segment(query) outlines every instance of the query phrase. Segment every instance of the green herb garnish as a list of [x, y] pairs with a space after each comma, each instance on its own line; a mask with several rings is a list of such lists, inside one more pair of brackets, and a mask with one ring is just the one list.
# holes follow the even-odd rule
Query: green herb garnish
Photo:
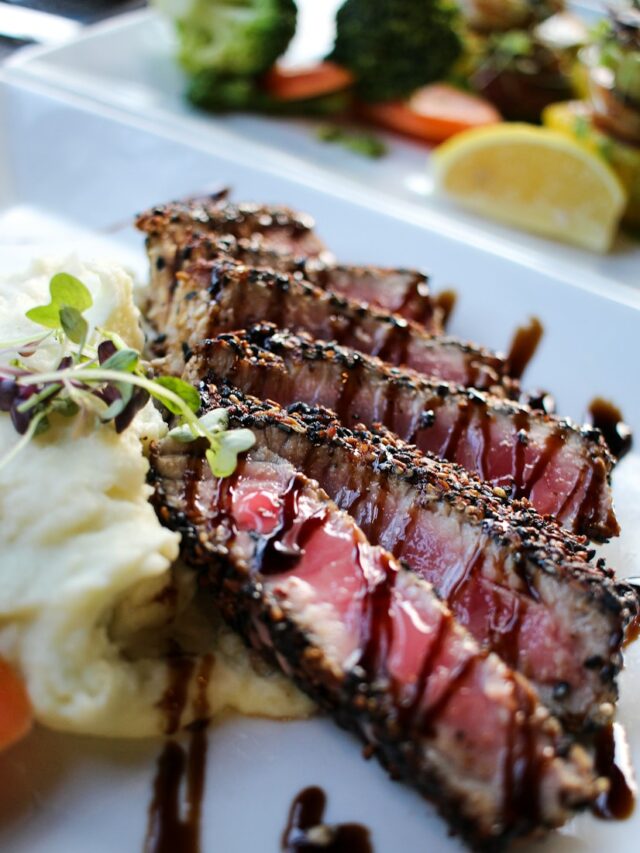
[[75, 277], [66, 273], [58, 273], [51, 278], [49, 287], [51, 300], [48, 305], [35, 307], [26, 312], [26, 317], [36, 323], [51, 329], [59, 329], [61, 325], [61, 309], [73, 309], [80, 315], [93, 305], [93, 300], [89, 291], [84, 284]]
[[0, 410], [8, 413], [21, 439], [0, 462], [0, 468], [7, 464], [36, 436], [50, 428], [52, 414], [70, 418], [82, 413], [94, 415], [101, 423], [112, 422], [118, 434], [129, 426], [138, 412], [153, 398], [172, 414], [179, 417], [179, 424], [168, 434], [180, 441], [206, 440], [208, 446], [204, 454], [215, 477], [227, 477], [236, 469], [238, 454], [249, 449], [256, 442], [253, 433], [247, 429], [229, 430], [226, 410], [216, 410], [198, 418], [200, 398], [195, 388], [177, 377], [165, 376], [150, 378], [140, 353], [126, 346], [117, 335], [96, 329], [106, 338], [93, 347], [89, 343], [91, 331], [83, 313], [94, 304], [90, 293], [84, 284], [72, 275], [60, 273], [50, 280], [50, 303], [27, 311], [27, 318], [51, 331], [20, 341], [29, 358], [52, 334], [67, 352], [54, 371], [38, 371], [21, 359], [0, 365]]
[[388, 150], [386, 144], [373, 134], [348, 131], [338, 125], [332, 124], [320, 125], [316, 132], [317, 138], [322, 142], [339, 144], [354, 153], [374, 159], [378, 159], [386, 155]]

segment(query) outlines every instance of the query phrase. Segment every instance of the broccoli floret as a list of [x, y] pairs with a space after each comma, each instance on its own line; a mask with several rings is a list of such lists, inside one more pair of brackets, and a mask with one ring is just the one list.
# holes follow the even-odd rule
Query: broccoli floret
[[201, 71], [190, 79], [187, 91], [187, 99], [199, 108], [218, 113], [241, 111], [248, 111], [266, 113], [277, 115], [331, 116], [345, 112], [350, 105], [351, 95], [347, 90], [304, 100], [284, 101], [273, 98], [261, 87], [259, 78], [255, 76], [237, 76], [221, 75], [213, 71]]
[[440, 0], [347, 0], [337, 13], [337, 35], [333, 50], [328, 58], [348, 68], [356, 78], [356, 92], [362, 100], [370, 102], [393, 100], [406, 97], [419, 87], [444, 77], [461, 53], [462, 45], [456, 27], [458, 12], [454, 4]]
[[179, 62], [189, 74], [210, 70], [229, 75], [251, 75], [267, 71], [285, 51], [296, 29], [297, 9], [294, 0], [155, 0], [156, 4], [174, 19], [179, 37]]

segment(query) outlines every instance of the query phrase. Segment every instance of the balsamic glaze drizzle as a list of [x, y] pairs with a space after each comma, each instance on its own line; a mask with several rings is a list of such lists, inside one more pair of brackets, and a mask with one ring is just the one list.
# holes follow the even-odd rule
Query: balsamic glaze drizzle
[[174, 734], [179, 730], [182, 714], [187, 702], [189, 686], [194, 671], [195, 665], [193, 658], [177, 655], [168, 659], [169, 677], [169, 683], [158, 705], [165, 717], [165, 734], [170, 735]]
[[281, 840], [281, 850], [285, 853], [335, 853], [374, 853], [368, 829], [358, 824], [346, 824], [330, 825], [322, 823], [326, 804], [326, 795], [323, 790], [317, 787], [309, 787], [300, 792], [293, 801], [290, 810], [288, 821]]
[[612, 403], [602, 398], [596, 397], [590, 403], [588, 409], [588, 422], [601, 431], [612, 454], [619, 459], [623, 458], [631, 449], [633, 442], [632, 430], [624, 421], [621, 411]]
[[[149, 808], [148, 827], [144, 847], [145, 853], [200, 853], [202, 805], [205, 785], [207, 738], [205, 730], [201, 726], [190, 733], [190, 741], [187, 751], [176, 740], [168, 740], [158, 760], [156, 775], [153, 788], [153, 797]], [[181, 812], [180, 793], [184, 784], [186, 788], [186, 812], [183, 818]]]
[[538, 318], [532, 317], [527, 325], [517, 328], [512, 341], [507, 358], [507, 374], [513, 378], [520, 379], [531, 360], [535, 354], [544, 333], [544, 329]]
[[436, 294], [433, 299], [434, 306], [440, 317], [443, 328], [446, 328], [457, 303], [458, 295], [456, 291], [452, 289], [447, 289]]
[[613, 723], [600, 730], [595, 737], [595, 763], [598, 774], [609, 780], [610, 786], [609, 790], [599, 796], [592, 808], [593, 814], [600, 819], [609, 820], [622, 820], [628, 818], [634, 810], [637, 788], [630, 759], [629, 748], [624, 729], [619, 723]]
[[323, 523], [326, 517], [326, 511], [322, 509], [299, 523], [299, 499], [304, 487], [304, 479], [296, 473], [290, 480], [282, 496], [281, 520], [269, 535], [261, 537], [256, 559], [259, 570], [263, 575], [279, 574], [294, 566], [304, 554], [304, 547], [312, 535]]

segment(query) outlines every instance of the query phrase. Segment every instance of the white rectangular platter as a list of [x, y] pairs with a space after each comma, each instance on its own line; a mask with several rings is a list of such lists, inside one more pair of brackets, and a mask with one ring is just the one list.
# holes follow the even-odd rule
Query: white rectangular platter
[[[0, 82], [0, 265], [3, 272], [25, 264], [30, 256], [48, 252], [116, 256], [145, 277], [142, 239], [128, 226], [135, 211], [166, 200], [229, 184], [236, 198], [284, 203], [312, 213], [322, 236], [341, 260], [423, 267], [431, 272], [435, 289], [453, 285], [460, 296], [451, 331], [499, 349], [506, 346], [515, 326], [534, 313], [546, 327], [542, 345], [525, 379], [526, 385], [547, 387], [556, 394], [561, 412], [579, 418], [594, 395], [608, 396], [620, 405], [636, 433], [640, 435], [640, 398], [637, 393], [637, 367], [640, 362], [640, 296], [626, 287], [575, 272], [540, 255], [533, 256], [453, 222], [414, 215], [410, 207], [381, 202], [379, 197], [310, 169], [304, 175], [270, 150], [221, 133], [197, 137], [180, 127], [173, 129], [55, 92], [39, 80], [13, 77]], [[427, 804], [409, 790], [388, 780], [376, 764], [363, 761], [357, 743], [321, 718], [288, 724], [233, 718], [211, 729], [202, 850], [229, 853], [276, 853], [292, 797], [306, 785], [321, 785], [329, 794], [328, 821], [362, 822], [370, 827], [376, 853], [425, 850], [451, 853], [462, 848]], [[40, 731], [0, 757], [0, 849], [5, 853], [138, 853], [142, 848], [159, 742], [101, 741]], [[599, 853], [606, 849], [633, 853], [640, 835], [640, 812], [626, 822], [606, 825], [586, 814], [535, 849], [543, 853]], [[614, 482], [623, 536], [606, 550], [622, 576], [640, 573], [640, 456], [633, 454], [622, 461]], [[619, 717], [626, 724], [636, 765], [640, 767], [640, 650], [629, 650]]]
[[[180, 129], [186, 139], [208, 138], [233, 147], [247, 140], [259, 145], [267, 158], [277, 151], [289, 169], [304, 177], [309, 171], [324, 173], [325, 181], [377, 195], [379, 206], [400, 205], [426, 225], [438, 225], [465, 239], [472, 235], [479, 241], [488, 239], [530, 263], [547, 263], [552, 269], [565, 271], [581, 282], [606, 279], [640, 289], [640, 241], [620, 235], [612, 253], [604, 257], [526, 234], [462, 211], [434, 192], [427, 147], [389, 134], [381, 134], [389, 144], [389, 156], [375, 162], [315, 139], [316, 122], [249, 115], [212, 116], [192, 109], [182, 96], [187, 84], [173, 57], [175, 44], [172, 27], [151, 8], [124, 15], [85, 30], [80, 36], [61, 46], [29, 49], [19, 52], [10, 63], [11, 74], [46, 81], [65, 91], [83, 95], [136, 116], [144, 116], [165, 127]], [[341, 0], [299, 0], [299, 30], [286, 58], [294, 64], [319, 58], [328, 52], [334, 36], [333, 15]], [[588, 20], [602, 13], [602, 3], [571, 3]]]

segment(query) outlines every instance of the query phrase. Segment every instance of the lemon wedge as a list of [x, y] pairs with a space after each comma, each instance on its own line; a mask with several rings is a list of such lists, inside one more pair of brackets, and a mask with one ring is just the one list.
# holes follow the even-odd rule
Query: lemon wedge
[[494, 126], [466, 131], [454, 137], [435, 150], [433, 158], [437, 186], [469, 209], [521, 228], [596, 251], [605, 252], [610, 248], [626, 204], [626, 192], [615, 172], [599, 157], [560, 132], [524, 124], [500, 124]]

